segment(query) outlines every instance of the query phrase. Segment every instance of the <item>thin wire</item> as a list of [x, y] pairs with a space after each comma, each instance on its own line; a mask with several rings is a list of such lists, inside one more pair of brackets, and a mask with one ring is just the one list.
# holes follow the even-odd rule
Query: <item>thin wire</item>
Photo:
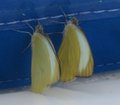
[[63, 34], [63, 32], [55, 32], [51, 33], [46, 33], [47, 35], [56, 34]]
[[48, 22], [52, 22], [61, 24], [65, 24], [65, 22], [61, 22], [54, 20], [48, 20]]

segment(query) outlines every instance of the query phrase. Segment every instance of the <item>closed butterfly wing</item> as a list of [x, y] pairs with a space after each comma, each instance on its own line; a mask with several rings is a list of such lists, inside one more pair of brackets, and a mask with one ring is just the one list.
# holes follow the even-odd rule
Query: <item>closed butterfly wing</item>
[[45, 36], [44, 36], [40, 33], [39, 32], [35, 32], [32, 38], [32, 76], [31, 74], [32, 80], [32, 91], [35, 92], [42, 92], [50, 85], [58, 81], [59, 79], [59, 66], [54, 52], [51, 45]]
[[62, 82], [63, 81], [69, 81], [75, 78], [75, 76], [79, 76], [83, 77], [81, 76], [87, 77], [92, 75], [93, 71], [94, 62], [93, 59], [90, 47], [84, 33], [83, 32], [76, 24], [77, 24], [76, 18], [75, 20], [74, 18], [70, 21], [69, 21], [65, 27], [64, 32], [63, 38], [58, 54], [58, 56], [60, 60], [61, 78], [60, 76]]
[[59, 50], [58, 55], [60, 61], [61, 75], [61, 81], [69, 81], [74, 79], [77, 73], [79, 63], [80, 53], [80, 49], [78, 41], [74, 27], [74, 25], [72, 24], [67, 24], [65, 27], [63, 39], [62, 43]]
[[78, 38], [80, 47], [80, 52], [81, 50], [80, 55], [80, 61], [78, 71], [77, 76], [84, 77], [88, 77], [92, 75], [93, 73], [94, 62], [92, 54], [90, 47], [90, 46], [84, 33], [81, 29], [76, 26], [76, 34]]

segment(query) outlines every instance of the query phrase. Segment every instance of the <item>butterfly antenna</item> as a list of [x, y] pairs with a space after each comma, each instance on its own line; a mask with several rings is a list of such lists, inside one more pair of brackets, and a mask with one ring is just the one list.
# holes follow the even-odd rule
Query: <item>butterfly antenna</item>
[[65, 19], [66, 24], [68, 22], [66, 13], [64, 11], [62, 7], [61, 6], [59, 7]]
[[35, 30], [34, 29], [28, 22], [25, 22], [26, 24], [33, 32], [33, 34]]
[[28, 34], [31, 38], [32, 36], [32, 34], [30, 32], [18, 30], [14, 29], [13, 31], [20, 33]]

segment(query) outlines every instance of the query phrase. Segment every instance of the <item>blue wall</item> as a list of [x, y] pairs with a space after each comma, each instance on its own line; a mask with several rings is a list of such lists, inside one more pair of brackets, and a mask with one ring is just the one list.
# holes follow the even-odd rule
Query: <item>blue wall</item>
[[[32, 30], [29, 29], [25, 21], [26, 21], [34, 27], [37, 23], [36, 19], [39, 19], [43, 26], [46, 33], [51, 32], [62, 32], [64, 27], [64, 25], [62, 24], [52, 23], [47, 20], [51, 20], [64, 21], [64, 16], [56, 17], [55, 16], [63, 15], [59, 7], [62, 7], [65, 13], [67, 14], [76, 16], [80, 21], [80, 25], [85, 32], [92, 49], [93, 55], [94, 55], [95, 65], [94, 73], [99, 73], [101, 72], [115, 70], [120, 68], [120, 12], [120, 1], [118, 0], [91, 0], [93, 1], [87, 0], [32, 0], [20, 0], [18, 3], [18, 0], [3, 0], [5, 1], [0, 1], [0, 14], [1, 12], [0, 19], [0, 87], [1, 89], [5, 88], [20, 87], [18, 86], [30, 85], [30, 80], [31, 58], [31, 48], [28, 48], [24, 53], [23, 51], [27, 46], [30, 43], [31, 39], [28, 35], [20, 33], [18, 33], [14, 31], [12, 31], [16, 29], [21, 30], [28, 31], [32, 33]], [[58, 51], [61, 42], [62, 36], [63, 35], [57, 34], [50, 35], [50, 39], [51, 38], [56, 49]], [[48, 19], [43, 19], [43, 17], [45, 17]]]

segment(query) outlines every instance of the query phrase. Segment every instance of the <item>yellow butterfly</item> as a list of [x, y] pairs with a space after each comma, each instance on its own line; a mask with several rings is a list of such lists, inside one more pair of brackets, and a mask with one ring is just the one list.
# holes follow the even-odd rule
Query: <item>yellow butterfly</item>
[[41, 26], [42, 25], [37, 25], [36, 28], [35, 32], [33, 33], [32, 40], [32, 73], [31, 71], [32, 84], [31, 88], [33, 92], [42, 92], [50, 85], [56, 83], [59, 79], [59, 65], [57, 60], [55, 51], [51, 41], [50, 40], [50, 39], [44, 36], [43, 29]]
[[90, 46], [87, 40], [84, 32], [78, 26], [78, 20], [74, 17], [69, 21], [68, 21], [66, 25], [65, 25], [63, 38], [62, 43], [59, 50], [58, 55], [58, 57], [60, 61], [61, 75], [60, 79], [62, 80], [60, 81], [69, 81], [74, 79], [76, 77], [74, 76], [86, 77], [91, 76], [93, 72], [94, 62], [92, 54], [90, 47]]

